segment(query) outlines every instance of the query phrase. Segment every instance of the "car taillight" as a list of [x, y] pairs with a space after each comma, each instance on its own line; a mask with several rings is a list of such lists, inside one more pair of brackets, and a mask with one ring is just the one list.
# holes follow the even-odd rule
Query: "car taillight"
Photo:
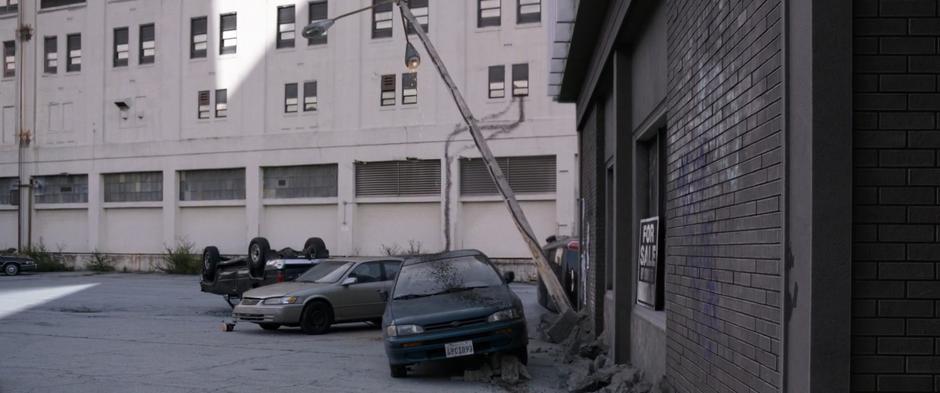
[[579, 241], [574, 240], [570, 241], [569, 241], [567, 245], [567, 249], [571, 251], [579, 251], [580, 249], [580, 245]]
[[276, 282], [279, 283], [283, 282], [285, 281], [285, 277], [283, 272], [279, 271], [276, 277]]

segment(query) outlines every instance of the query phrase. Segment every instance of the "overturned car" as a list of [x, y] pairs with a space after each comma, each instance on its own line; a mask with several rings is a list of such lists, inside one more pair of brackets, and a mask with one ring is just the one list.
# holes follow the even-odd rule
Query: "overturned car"
[[237, 304], [243, 293], [251, 289], [271, 284], [293, 280], [330, 255], [322, 238], [312, 237], [307, 239], [302, 250], [298, 251], [288, 247], [277, 251], [272, 250], [267, 239], [259, 237], [252, 239], [249, 243], [247, 256], [236, 258], [223, 256], [217, 247], [209, 246], [204, 249], [202, 256], [202, 273], [200, 285], [202, 292], [223, 295], [232, 308]]

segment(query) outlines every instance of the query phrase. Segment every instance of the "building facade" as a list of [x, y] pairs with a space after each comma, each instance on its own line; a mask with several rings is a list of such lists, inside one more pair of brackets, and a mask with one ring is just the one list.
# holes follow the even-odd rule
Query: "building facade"
[[[380, 254], [390, 249], [419, 248], [426, 251], [475, 247], [497, 258], [526, 257], [527, 251], [489, 179], [451, 98], [429, 60], [415, 72], [404, 67], [406, 35], [398, 9], [389, 4], [338, 22], [325, 37], [309, 40], [299, 35], [304, 24], [372, 5], [373, 1], [215, 0], [116, 1], [46, 0], [19, 3], [4, 0], [0, 13], [0, 41], [4, 42], [5, 69], [0, 85], [3, 129], [0, 141], [0, 247], [15, 247], [29, 242], [70, 253], [101, 252], [127, 255], [158, 253], [182, 241], [219, 247], [225, 253], [244, 253], [249, 239], [265, 235], [275, 248], [300, 246], [308, 236], [321, 236], [335, 255]], [[577, 136], [573, 128], [574, 106], [556, 103], [547, 93], [551, 0], [489, 0], [454, 2], [411, 0], [411, 4], [479, 119], [538, 235], [571, 234], [575, 222]], [[14, 40], [18, 9], [33, 37], [20, 45]], [[19, 135], [28, 136], [28, 146], [18, 150]], [[415, 35], [409, 35], [421, 54], [425, 54]], [[12, 193], [19, 175], [25, 185]]]
[[815, 2], [808, 0], [602, 1], [581, 4], [567, 19], [559, 15], [549, 86], [562, 102], [577, 103], [583, 258], [589, 273], [587, 304], [598, 334], [607, 337], [616, 361], [641, 367], [653, 380], [665, 378], [678, 392], [927, 392], [940, 390], [940, 130], [940, 96], [937, 91], [940, 4], [934, 0], [880, 0]]

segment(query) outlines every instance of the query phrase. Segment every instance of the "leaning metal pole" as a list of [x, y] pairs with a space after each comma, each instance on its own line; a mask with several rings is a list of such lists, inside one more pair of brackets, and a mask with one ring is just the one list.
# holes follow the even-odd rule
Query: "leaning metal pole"
[[477, 121], [445, 66], [442, 60], [421, 25], [404, 2], [398, 2], [402, 13], [411, 25], [416, 27], [415, 31], [424, 45], [430, 57], [448, 88], [457, 106], [460, 113], [467, 125], [474, 141], [498, 190], [502, 196], [516, 226], [531, 252], [541, 278], [545, 285], [548, 292], [558, 307], [559, 314], [563, 315], [571, 312], [571, 305], [560, 283], [554, 274], [516, 197], [491, 151], [480, 129]]

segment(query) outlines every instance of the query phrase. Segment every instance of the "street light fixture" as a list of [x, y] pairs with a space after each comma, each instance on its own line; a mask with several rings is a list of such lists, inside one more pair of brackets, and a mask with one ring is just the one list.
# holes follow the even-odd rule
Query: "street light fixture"
[[[558, 307], [563, 320], [573, 321], [576, 317], [572, 310], [571, 304], [541, 249], [541, 246], [532, 229], [502, 170], [489, 147], [478, 124], [463, 96], [428, 36], [409, 8], [406, 1], [396, 0], [387, 0], [333, 18], [310, 23], [303, 30], [302, 35], [309, 39], [325, 34], [335, 21], [382, 5], [394, 3], [398, 5], [403, 17], [414, 29], [454, 100], [460, 114], [466, 124], [498, 191], [505, 201], [511, 217], [531, 252], [538, 271], [552, 299]], [[408, 39], [407, 28], [405, 32], [406, 43], [405, 64], [412, 71], [420, 65], [420, 56]]]

